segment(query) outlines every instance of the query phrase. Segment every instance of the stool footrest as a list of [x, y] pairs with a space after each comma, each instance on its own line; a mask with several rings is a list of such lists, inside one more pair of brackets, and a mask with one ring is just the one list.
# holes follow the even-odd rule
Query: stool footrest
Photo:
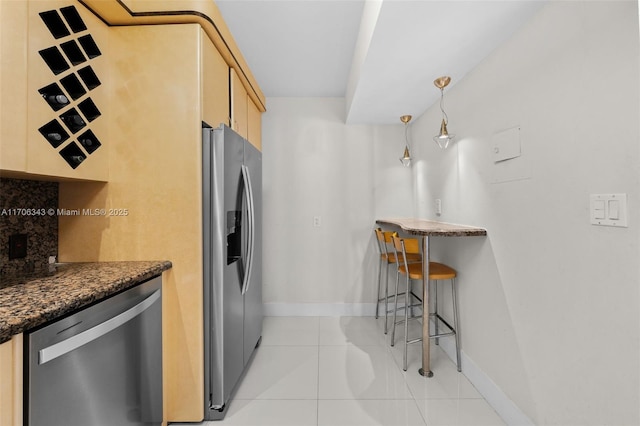
[[[414, 317], [409, 317], [408, 320], [418, 320], [418, 322], [421, 318], [421, 316], [412, 316]], [[396, 325], [404, 323], [405, 321], [406, 320], [402, 319], [395, 322]]]
[[441, 333], [428, 336], [431, 338], [431, 339], [443, 337], [455, 335], [455, 332], [451, 331], [452, 332]]
[[418, 338], [414, 339], [407, 341], [407, 344], [411, 344], [421, 342], [422, 340], [422, 338]]
[[[449, 336], [454, 335], [456, 334], [453, 332], [447, 332], [449, 333], [445, 333], [434, 335], [430, 335], [429, 338], [432, 339]], [[408, 339], [407, 344], [410, 344], [420, 342], [422, 341], [422, 338], [414, 338], [416, 339], [409, 340]]]
[[[380, 303], [384, 302], [387, 298], [383, 297], [378, 299], [378, 303]], [[388, 297], [388, 299], [392, 299], [396, 296], [394, 294], [390, 294]], [[398, 293], [398, 296], [404, 295], [405, 294], [403, 291], [402, 293]]]
[[[415, 307], [421, 308], [422, 306], [422, 304], [420, 304], [416, 303], [416, 304], [409, 305], [408, 308], [417, 308]], [[405, 309], [405, 307], [404, 306], [400, 306], [396, 309], [399, 311], [401, 311]], [[387, 312], [393, 312], [393, 309], [392, 309]], [[420, 316], [421, 318], [421, 315]]]
[[[437, 315], [436, 321], [439, 320], [443, 323], [444, 326], [448, 328], [448, 332], [434, 334], [430, 334], [429, 337], [431, 339], [455, 335], [456, 331], [448, 322], [439, 315], [434, 314], [436, 313], [431, 313], [429, 317], [436, 317]], [[415, 343], [423, 340], [421, 338], [417, 338], [406, 342], [409, 343]], [[410, 317], [409, 320], [419, 320], [422, 318], [418, 316], [419, 317]], [[404, 318], [395, 323], [396, 325], [404, 323]]]

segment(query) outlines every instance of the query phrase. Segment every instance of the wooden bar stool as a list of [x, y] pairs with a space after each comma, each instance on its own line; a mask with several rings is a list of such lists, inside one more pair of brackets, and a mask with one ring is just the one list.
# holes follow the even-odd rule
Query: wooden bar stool
[[[457, 289], [455, 284], [456, 272], [453, 268], [439, 262], [429, 262], [429, 282], [433, 281], [435, 286], [434, 299], [434, 312], [429, 314], [429, 318], [434, 318], [435, 333], [428, 337], [436, 339], [436, 344], [439, 344], [439, 337], [455, 335], [457, 370], [461, 372], [460, 347], [459, 336], [457, 331], [458, 323]], [[422, 338], [408, 340], [408, 322], [410, 318], [408, 312], [412, 305], [409, 297], [412, 296], [421, 301], [419, 297], [411, 292], [411, 280], [419, 280], [421, 283], [423, 278], [422, 263], [408, 263], [402, 260], [412, 253], [419, 253], [419, 244], [417, 239], [404, 239], [394, 235], [392, 239], [397, 261], [398, 273], [406, 277], [405, 305], [399, 309], [404, 309], [404, 320], [396, 321], [398, 286], [397, 281], [395, 292], [396, 296], [391, 341], [391, 345], [394, 346], [396, 324], [404, 322], [404, 347], [403, 370], [407, 371], [407, 344], [421, 342]], [[438, 282], [444, 280], [450, 280], [452, 291], [453, 313], [453, 327], [439, 314], [437, 300]], [[439, 333], [439, 321], [450, 331]]]
[[[377, 299], [375, 317], [377, 320], [379, 317], [379, 306], [384, 301], [384, 309], [385, 319], [384, 334], [388, 333], [388, 313], [391, 312], [388, 307], [390, 295], [388, 289], [388, 272], [389, 264], [397, 265], [397, 255], [394, 250], [389, 250], [388, 245], [392, 243], [392, 236], [395, 232], [385, 231], [378, 227], [374, 229], [378, 248], [380, 261], [378, 271]], [[420, 253], [412, 253], [407, 255], [408, 263], [422, 262]], [[380, 297], [383, 265], [385, 272], [385, 283], [384, 296]], [[396, 270], [396, 288], [399, 275]], [[401, 253], [399, 256], [404, 259]]]

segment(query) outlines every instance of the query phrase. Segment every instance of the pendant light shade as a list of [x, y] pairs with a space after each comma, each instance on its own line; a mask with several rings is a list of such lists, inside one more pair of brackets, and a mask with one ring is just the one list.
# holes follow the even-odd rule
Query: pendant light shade
[[411, 164], [411, 159], [409, 147], [408, 132], [408, 124], [412, 117], [411, 115], [404, 115], [400, 117], [400, 119], [404, 125], [405, 145], [403, 156], [399, 160], [405, 167], [409, 167]]
[[434, 85], [441, 90], [440, 108], [442, 112], [443, 116], [441, 124], [440, 131], [438, 135], [434, 136], [434, 140], [438, 145], [442, 149], [446, 149], [454, 136], [448, 133], [447, 127], [448, 121], [448, 117], [445, 111], [443, 106], [444, 94], [444, 88], [451, 82], [451, 78], [447, 76], [437, 78], [434, 82]]
[[447, 129], [447, 124], [444, 118], [441, 123], [440, 133], [433, 138], [438, 145], [441, 149], [445, 149], [448, 147], [449, 143], [453, 137], [453, 135], [449, 135]]
[[401, 162], [404, 166], [409, 167], [411, 164], [411, 159], [409, 151], [407, 147], [406, 146], [404, 152], [403, 156], [400, 159]]

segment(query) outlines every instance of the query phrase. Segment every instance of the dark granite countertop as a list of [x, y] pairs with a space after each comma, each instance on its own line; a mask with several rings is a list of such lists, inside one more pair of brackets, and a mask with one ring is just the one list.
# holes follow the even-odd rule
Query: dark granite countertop
[[97, 301], [129, 288], [160, 274], [173, 266], [170, 261], [127, 261], [125, 262], [107, 262], [73, 263], [55, 265], [49, 270], [34, 275], [4, 277], [0, 277], [0, 343], [10, 340], [12, 336], [26, 331]]

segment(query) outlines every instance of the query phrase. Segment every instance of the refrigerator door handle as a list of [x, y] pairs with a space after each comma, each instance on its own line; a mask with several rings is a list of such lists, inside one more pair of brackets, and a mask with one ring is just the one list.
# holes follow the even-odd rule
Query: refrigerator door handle
[[244, 185], [247, 204], [247, 208], [249, 217], [248, 230], [248, 243], [247, 258], [245, 264], [245, 271], [243, 281], [242, 289], [241, 293], [244, 295], [247, 291], [249, 286], [253, 260], [254, 240], [254, 219], [253, 196], [249, 171], [248, 167], [246, 165], [242, 165], [242, 174]]
[[248, 167], [247, 170], [247, 179], [249, 192], [249, 196], [251, 200], [250, 207], [251, 207], [250, 214], [250, 226], [251, 230], [250, 239], [250, 261], [247, 276], [248, 275], [246, 292], [248, 289], [252, 280], [250, 278], [253, 270], [255, 245], [255, 213], [254, 196], [251, 176]]

